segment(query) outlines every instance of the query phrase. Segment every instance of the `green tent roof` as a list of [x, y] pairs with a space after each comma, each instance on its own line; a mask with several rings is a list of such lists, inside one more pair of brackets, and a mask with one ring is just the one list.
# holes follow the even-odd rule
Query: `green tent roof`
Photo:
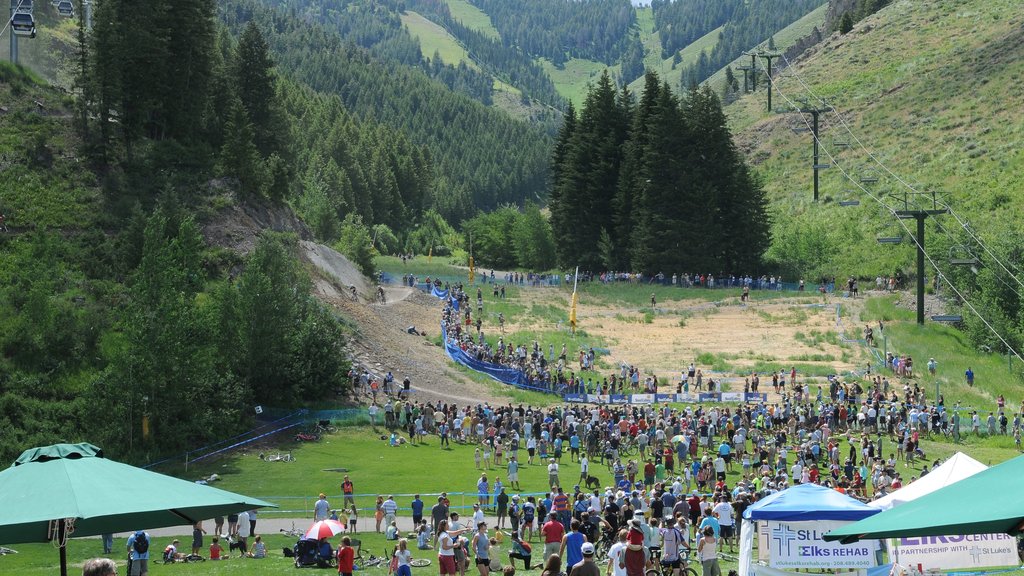
[[1024, 456], [1020, 456], [966, 478], [899, 506], [832, 531], [824, 536], [824, 540], [838, 540], [848, 544], [863, 539], [877, 539], [893, 537], [936, 536], [971, 534], [1004, 533], [1014, 535], [1024, 531], [1024, 498], [1016, 496], [1024, 474]]
[[104, 458], [102, 450], [89, 444], [60, 444], [26, 450], [11, 467], [0, 472], [0, 544], [8, 544], [50, 541], [49, 527], [52, 520], [74, 520], [71, 537], [191, 524], [199, 520], [261, 507], [274, 507], [270, 503], [138, 468]]

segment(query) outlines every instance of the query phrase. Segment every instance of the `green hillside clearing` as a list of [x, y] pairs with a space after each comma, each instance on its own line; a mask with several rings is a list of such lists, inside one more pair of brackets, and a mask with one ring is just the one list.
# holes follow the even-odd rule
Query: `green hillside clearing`
[[410, 35], [419, 39], [422, 53], [427, 58], [432, 58], [435, 53], [439, 54], [444, 63], [448, 64], [457, 65], [461, 62], [465, 62], [470, 68], [479, 69], [477, 65], [469, 58], [469, 54], [461, 44], [442, 27], [414, 11], [407, 11], [401, 14], [401, 20], [408, 30]]
[[[722, 27], [719, 27], [698, 39], [680, 51], [681, 63], [672, 68], [673, 57], [662, 60], [658, 59], [652, 70], [658, 73], [662, 80], [668, 82], [671, 87], [678, 89], [683, 71], [689, 66], [695, 64], [698, 60], [702, 51], [710, 54], [717, 43]], [[643, 77], [630, 83], [630, 89], [634, 91], [643, 90]]]
[[469, 0], [445, 0], [453, 18], [461, 22], [467, 27], [480, 32], [495, 39], [499, 39], [500, 35], [487, 14], [469, 2]]
[[579, 107], [585, 98], [589, 85], [596, 82], [603, 70], [607, 69], [613, 75], [618, 72], [619, 66], [608, 67], [605, 63], [588, 60], [572, 58], [562, 68], [558, 68], [547, 59], [541, 58], [537, 60], [551, 79], [560, 95], [572, 101], [575, 106]]
[[656, 69], [662, 64], [661, 54], [662, 48], [659, 32], [655, 29], [655, 25], [653, 11], [650, 7], [639, 7], [635, 9], [636, 14], [638, 30], [645, 54], [644, 59], [645, 68], [649, 70]]

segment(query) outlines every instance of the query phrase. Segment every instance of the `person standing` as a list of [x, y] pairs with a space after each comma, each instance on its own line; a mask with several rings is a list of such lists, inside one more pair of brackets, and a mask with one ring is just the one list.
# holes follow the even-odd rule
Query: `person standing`
[[519, 475], [518, 477], [519, 464], [516, 457], [514, 455], [509, 458], [507, 465], [507, 476], [510, 488], [517, 490], [521, 490], [519, 483]]
[[320, 493], [317, 501], [314, 506], [314, 521], [326, 520], [328, 518], [330, 511], [330, 506], [324, 493]]
[[345, 474], [341, 487], [343, 494], [343, 507], [347, 509], [348, 508], [355, 505], [354, 500], [354, 485], [350, 479], [349, 475]]
[[202, 526], [202, 521], [198, 521], [193, 525], [192, 538], [192, 556], [198, 555], [203, 546], [203, 535], [207, 533]]
[[384, 501], [383, 496], [378, 495], [376, 500], [375, 507], [375, 517], [376, 525], [375, 530], [377, 533], [381, 533], [381, 524], [384, 518], [384, 511], [383, 507]]
[[486, 522], [479, 522], [477, 525], [477, 531], [473, 536], [471, 543], [471, 547], [475, 554], [475, 563], [480, 575], [481, 576], [488, 576], [489, 573], [490, 559], [489, 555], [490, 543], [487, 533]]
[[697, 551], [698, 557], [702, 565], [702, 576], [721, 576], [721, 572], [718, 561], [717, 544], [717, 540], [714, 535], [714, 530], [709, 525], [703, 529], [703, 536], [698, 544]]
[[251, 535], [248, 512], [239, 513], [238, 530], [236, 534], [241, 555], [240, 557], [245, 557], [248, 552], [247, 538]]
[[562, 539], [565, 534], [565, 529], [557, 517], [557, 513], [553, 511], [548, 514], [548, 521], [544, 523], [541, 529], [544, 539], [545, 548], [544, 549], [543, 560], [546, 562], [549, 557], [554, 554], [558, 554], [562, 543]]
[[338, 567], [338, 572], [340, 576], [352, 576], [354, 569], [354, 550], [351, 546], [351, 540], [349, 536], [344, 536], [341, 541], [341, 545], [338, 549], [336, 555]]
[[414, 526], [419, 526], [423, 518], [424, 502], [420, 499], [420, 495], [416, 494], [410, 506], [412, 513]]
[[256, 535], [257, 510], [253, 509], [248, 511], [250, 527], [250, 534]]
[[412, 556], [411, 552], [408, 548], [408, 542], [406, 538], [403, 538], [398, 541], [398, 548], [394, 553], [396, 560], [396, 567], [395, 576], [411, 576], [411, 564]]
[[106, 558], [95, 558], [86, 561], [83, 566], [83, 576], [116, 576], [116, 565], [113, 560]]
[[587, 542], [581, 545], [582, 558], [579, 562], [570, 565], [568, 576], [601, 576], [601, 571], [597, 564], [593, 560], [595, 552], [594, 544]]
[[578, 483], [582, 485], [586, 485], [586, 482], [589, 476], [589, 460], [585, 452], [580, 459], [580, 477]]
[[973, 387], [974, 381], [974, 373], [969, 366], [965, 372], [966, 381], [969, 387]]
[[553, 488], [560, 485], [559, 480], [558, 471], [559, 473], [559, 466], [555, 459], [551, 458], [549, 461], [548, 470], [548, 474], [549, 488]]
[[114, 540], [114, 535], [111, 533], [104, 533], [102, 536], [103, 549], [103, 553], [107, 555], [111, 554], [112, 552]]
[[435, 534], [440, 534], [439, 527], [442, 522], [447, 520], [449, 511], [447, 505], [445, 505], [443, 496], [438, 496], [438, 503], [433, 506], [431, 510], [432, 524], [432, 529]]
[[139, 530], [132, 534], [127, 541], [127, 547], [129, 554], [129, 567], [128, 572], [129, 576], [148, 576], [148, 571], [149, 549], [151, 542], [150, 536], [146, 531]]
[[608, 552], [608, 564], [606, 572], [607, 576], [626, 576], [625, 561], [625, 556], [627, 537], [627, 531], [623, 529], [618, 532], [617, 539], [615, 543], [611, 546]]
[[389, 526], [396, 521], [398, 506], [392, 495], [389, 495], [382, 505], [384, 516], [385, 524]]
[[587, 541], [587, 537], [579, 530], [581, 525], [579, 519], [573, 519], [570, 526], [570, 532], [564, 535], [562, 539], [559, 551], [559, 556], [565, 559], [566, 566], [572, 567], [583, 561], [582, 548]]

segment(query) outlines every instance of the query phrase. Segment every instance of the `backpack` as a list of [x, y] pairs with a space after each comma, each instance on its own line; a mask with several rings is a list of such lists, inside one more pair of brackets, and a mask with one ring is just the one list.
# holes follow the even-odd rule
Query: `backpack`
[[143, 532], [138, 532], [135, 534], [135, 538], [133, 542], [133, 548], [136, 553], [140, 555], [148, 553], [149, 543], [149, 539], [147, 535]]

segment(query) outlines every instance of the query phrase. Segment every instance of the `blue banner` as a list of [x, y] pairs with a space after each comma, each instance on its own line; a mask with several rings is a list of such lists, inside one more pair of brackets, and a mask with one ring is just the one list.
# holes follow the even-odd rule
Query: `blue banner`
[[566, 402], [577, 403], [582, 403], [587, 401], [587, 395], [583, 394], [567, 394], [563, 397]]
[[441, 299], [447, 299], [449, 292], [447, 289], [443, 290], [435, 286], [432, 290], [433, 295]]
[[744, 396], [744, 402], [760, 402], [764, 403], [767, 402], [768, 393], [745, 393]]
[[715, 393], [700, 393], [698, 399], [699, 402], [720, 402], [721, 398], [719, 394]]
[[464, 351], [454, 342], [445, 337], [445, 350], [448, 356], [455, 362], [473, 370], [484, 374], [500, 382], [521, 388], [546, 393], [553, 393], [552, 391], [532, 385], [525, 373], [519, 370], [479, 360]]
[[655, 395], [655, 401], [660, 403], [661, 402], [673, 402], [677, 399], [675, 394], [662, 394], [660, 393]]

